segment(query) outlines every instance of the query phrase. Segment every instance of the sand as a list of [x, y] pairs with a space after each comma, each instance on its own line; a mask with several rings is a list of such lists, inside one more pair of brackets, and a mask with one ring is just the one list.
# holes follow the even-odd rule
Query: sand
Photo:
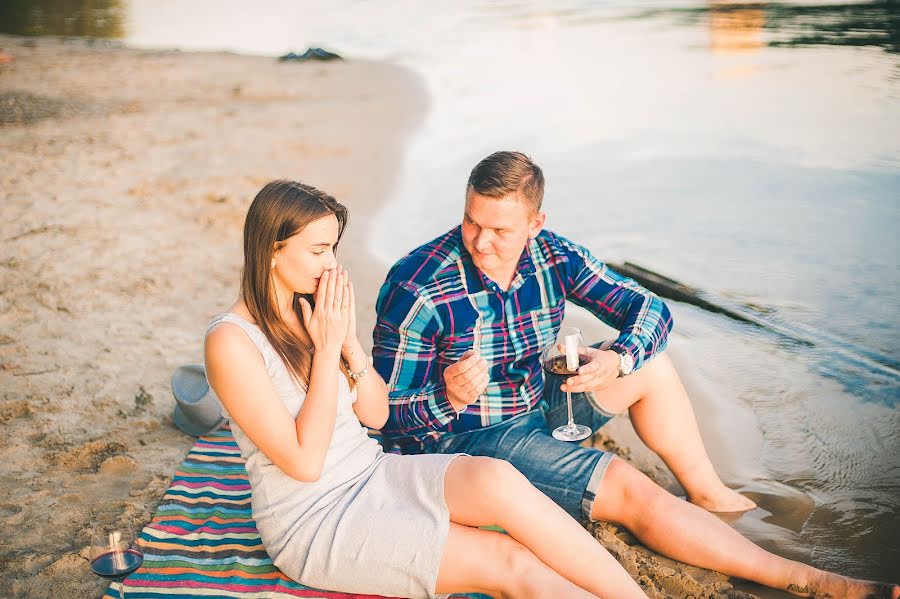
[[[120, 521], [138, 527], [148, 521], [192, 440], [171, 423], [170, 375], [178, 365], [201, 362], [201, 343], [207, 321], [235, 300], [240, 264], [241, 228], [246, 207], [261, 186], [273, 178], [298, 178], [328, 191], [351, 208], [351, 224], [340, 251], [358, 289], [360, 330], [371, 330], [376, 289], [389, 265], [374, 261], [367, 250], [368, 221], [389, 198], [403, 161], [404, 143], [425, 115], [428, 99], [416, 75], [393, 65], [355, 60], [326, 63], [280, 63], [271, 58], [227, 54], [134, 50], [110, 43], [0, 36], [0, 52], [12, 58], [0, 62], [0, 144], [3, 218], [0, 222], [0, 499], [0, 595], [16, 597], [98, 597], [106, 584], [91, 574], [86, 557], [91, 521]], [[654, 597], [739, 597], [726, 578], [652, 555], [624, 531], [601, 524], [591, 529]], [[657, 479], [670, 483], [664, 468], [642, 451], [625, 419], [596, 441], [619, 449]]]

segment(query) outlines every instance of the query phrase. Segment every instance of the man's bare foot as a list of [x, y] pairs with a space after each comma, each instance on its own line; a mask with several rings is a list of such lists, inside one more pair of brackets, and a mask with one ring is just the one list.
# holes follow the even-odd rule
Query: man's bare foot
[[900, 599], [900, 585], [859, 580], [824, 571], [817, 571], [806, 585], [789, 585], [786, 590], [792, 594], [804, 597], [854, 599]]
[[701, 495], [688, 495], [688, 501], [708, 511], [721, 513], [728, 512], [739, 512], [751, 510], [757, 507], [756, 503], [750, 499], [727, 487], [722, 485], [720, 489], [712, 493], [705, 493]]

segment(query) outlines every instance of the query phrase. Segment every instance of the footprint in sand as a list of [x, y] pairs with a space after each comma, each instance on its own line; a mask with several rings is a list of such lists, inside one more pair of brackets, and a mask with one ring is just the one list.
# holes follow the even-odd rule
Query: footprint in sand
[[21, 506], [9, 503], [0, 503], [0, 520], [5, 520], [21, 512], [22, 508]]
[[71, 449], [54, 457], [53, 462], [69, 470], [75, 470], [96, 469], [108, 458], [124, 453], [126, 446], [120, 443], [95, 440]]
[[133, 459], [125, 455], [116, 455], [106, 459], [99, 465], [99, 472], [103, 474], [112, 475], [127, 475], [133, 473], [137, 468], [137, 462]]

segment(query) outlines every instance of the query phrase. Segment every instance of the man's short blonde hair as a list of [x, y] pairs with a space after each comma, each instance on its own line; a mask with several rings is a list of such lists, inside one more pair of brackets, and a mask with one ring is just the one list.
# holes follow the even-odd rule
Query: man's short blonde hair
[[540, 210], [544, 192], [544, 177], [540, 168], [524, 153], [511, 151], [498, 151], [481, 160], [472, 170], [467, 185], [467, 192], [472, 191], [480, 195], [497, 199], [513, 195], [519, 200], [527, 204], [536, 212]]

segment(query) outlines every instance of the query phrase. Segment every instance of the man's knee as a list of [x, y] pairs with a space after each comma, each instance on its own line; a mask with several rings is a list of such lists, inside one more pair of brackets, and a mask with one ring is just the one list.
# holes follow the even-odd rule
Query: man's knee
[[666, 352], [664, 352], [655, 356], [643, 365], [637, 373], [643, 373], [645, 377], [650, 377], [654, 378], [667, 377], [677, 374], [674, 364]]
[[608, 387], [609, 391], [600, 391], [598, 401], [602, 406], [604, 401], [611, 404], [608, 409], [614, 410], [620, 407], [623, 411], [639, 401], [649, 396], [668, 392], [672, 385], [679, 379], [673, 363], [665, 352], [656, 356], [631, 375], [618, 379]]

